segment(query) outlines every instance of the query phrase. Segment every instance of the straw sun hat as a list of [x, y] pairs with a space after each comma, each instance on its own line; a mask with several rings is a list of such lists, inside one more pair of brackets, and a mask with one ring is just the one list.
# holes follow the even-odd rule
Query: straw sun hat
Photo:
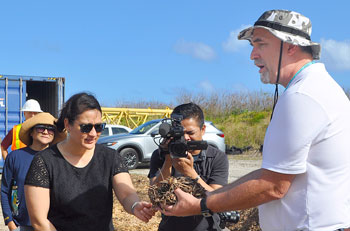
[[[56, 121], [56, 118], [54, 117], [49, 113], [45, 112], [42, 112], [38, 114], [22, 123], [22, 125], [19, 133], [19, 137], [22, 142], [27, 145], [30, 145], [32, 141], [30, 134], [33, 127], [39, 124], [42, 124], [55, 126], [54, 122]], [[59, 142], [65, 139], [66, 137], [66, 132], [60, 133], [59, 134], [56, 130], [54, 138], [51, 144], [54, 144]]]

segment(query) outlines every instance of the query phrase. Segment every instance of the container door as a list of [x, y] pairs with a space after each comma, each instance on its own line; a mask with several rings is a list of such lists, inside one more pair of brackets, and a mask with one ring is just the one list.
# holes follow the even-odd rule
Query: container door
[[[26, 83], [22, 78], [9, 78], [0, 76], [0, 138], [3, 139], [11, 128], [15, 125], [23, 122], [24, 118], [21, 111], [21, 107], [25, 101]], [[1, 156], [0, 166], [3, 166], [3, 161]]]
[[[59, 114], [59, 113], [61, 110], [64, 104], [64, 103], [65, 93], [64, 95], [65, 90], [64, 85], [65, 87], [65, 81], [64, 83], [65, 79], [63, 78], [58, 78], [57, 82], [56, 83], [57, 94], [58, 110], [57, 114]], [[58, 115], [57, 116], [58, 118]]]
[[64, 102], [64, 85], [63, 78], [57, 78], [56, 81], [50, 81], [30, 80], [26, 81], [26, 89], [27, 99], [35, 99], [40, 103], [41, 108], [44, 112], [48, 112], [57, 118], [60, 110]]

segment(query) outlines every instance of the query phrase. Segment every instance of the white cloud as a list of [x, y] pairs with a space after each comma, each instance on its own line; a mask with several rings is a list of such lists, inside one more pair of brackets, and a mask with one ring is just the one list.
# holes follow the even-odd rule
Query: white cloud
[[350, 41], [336, 41], [331, 39], [327, 40], [325, 39], [321, 39], [321, 60], [326, 64], [327, 68], [335, 70], [350, 70]]
[[245, 85], [242, 83], [237, 83], [233, 84], [231, 89], [233, 90], [231, 91], [238, 92], [243, 92], [247, 93], [249, 92], [249, 88]]
[[242, 25], [240, 28], [230, 32], [229, 38], [224, 42], [222, 44], [223, 49], [227, 52], [236, 52], [242, 48], [243, 48], [249, 45], [249, 44], [250, 43], [245, 40], [238, 40], [237, 35], [238, 37], [239, 32], [246, 28], [250, 27], [250, 25]]
[[186, 54], [198, 59], [208, 61], [213, 59], [217, 56], [216, 55], [215, 51], [209, 46], [203, 43], [189, 42], [186, 41], [182, 39], [175, 44], [174, 48], [176, 52], [182, 54]]
[[199, 84], [200, 89], [207, 93], [210, 93], [215, 91], [215, 88], [211, 82], [207, 80], [203, 80], [205, 81], [201, 81]]

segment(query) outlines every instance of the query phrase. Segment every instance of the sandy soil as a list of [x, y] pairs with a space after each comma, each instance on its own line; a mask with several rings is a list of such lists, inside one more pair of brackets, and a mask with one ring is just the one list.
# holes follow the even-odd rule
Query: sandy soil
[[[156, 231], [160, 220], [160, 214], [159, 212], [146, 224], [140, 221], [136, 218], [128, 214], [123, 210], [121, 206], [116, 199], [114, 202], [113, 220], [114, 218], [114, 227], [119, 231]], [[230, 165], [229, 176], [229, 183], [240, 177], [246, 174], [259, 168], [261, 164], [261, 159], [253, 155], [252, 158], [244, 158], [240, 159], [236, 157], [232, 156], [228, 156]], [[228, 223], [226, 227], [230, 230], [237, 231], [241, 230], [244, 231], [252, 230], [250, 231], [260, 231], [258, 220], [258, 211], [256, 207], [252, 209], [239, 211], [240, 215], [240, 221], [236, 224], [229, 224]], [[147, 193], [148, 187], [148, 180], [147, 176], [148, 172], [148, 166], [146, 166], [130, 171], [133, 183], [139, 194], [142, 199], [149, 201]]]

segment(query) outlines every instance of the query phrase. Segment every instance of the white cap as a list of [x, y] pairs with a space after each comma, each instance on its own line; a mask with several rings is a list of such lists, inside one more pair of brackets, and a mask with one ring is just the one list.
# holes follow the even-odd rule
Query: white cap
[[27, 100], [25, 104], [23, 106], [22, 111], [25, 112], [23, 111], [36, 112], [42, 112], [40, 105], [37, 100], [32, 99], [28, 99], [30, 100]]

